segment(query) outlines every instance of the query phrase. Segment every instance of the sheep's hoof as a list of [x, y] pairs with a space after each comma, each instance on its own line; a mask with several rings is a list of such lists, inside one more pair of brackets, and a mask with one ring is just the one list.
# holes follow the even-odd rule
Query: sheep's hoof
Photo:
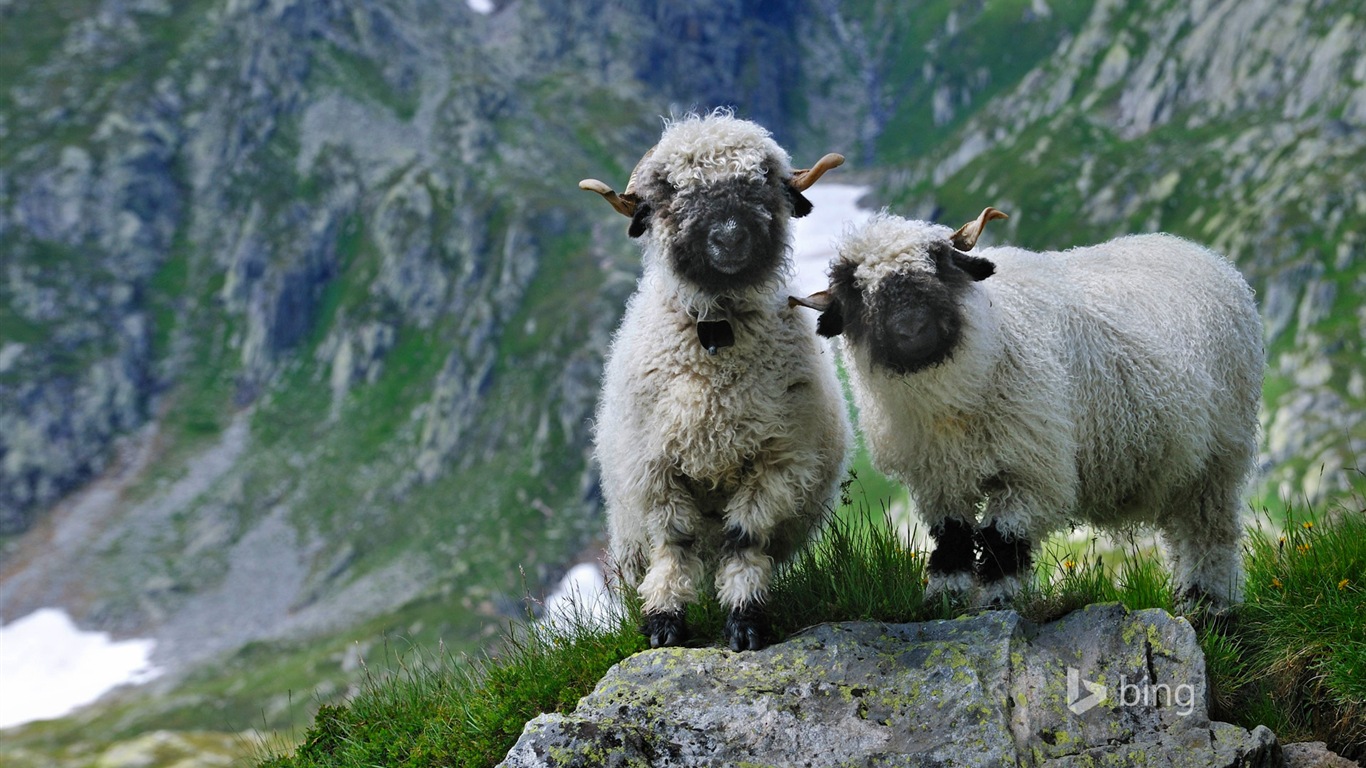
[[1236, 618], [1231, 607], [1226, 602], [1215, 597], [1197, 585], [1191, 585], [1183, 591], [1177, 601], [1176, 607], [1179, 613], [1186, 616], [1195, 629], [1208, 628], [1218, 633], [1225, 634], [1231, 629]]
[[642, 633], [649, 637], [651, 647], [656, 648], [682, 645], [685, 627], [683, 611], [646, 614]]
[[951, 607], [965, 607], [970, 604], [972, 595], [976, 588], [975, 579], [971, 571], [961, 571], [950, 573], [940, 573], [932, 571], [929, 575], [929, 582], [925, 591], [924, 596], [926, 601], [937, 603], [941, 602]]
[[738, 608], [731, 611], [726, 622], [724, 633], [728, 644], [732, 651], [738, 652], [748, 650], [757, 651], [765, 647], [766, 623], [762, 612], [759, 608], [751, 606], [746, 608]]
[[1019, 576], [1010, 575], [983, 584], [978, 601], [979, 606], [988, 610], [1002, 610], [1012, 607], [1016, 596], [1021, 590], [1023, 585]]

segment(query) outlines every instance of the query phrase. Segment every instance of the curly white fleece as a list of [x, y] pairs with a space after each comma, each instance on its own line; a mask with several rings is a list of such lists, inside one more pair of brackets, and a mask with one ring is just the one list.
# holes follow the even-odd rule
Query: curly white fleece
[[[596, 418], [595, 444], [606, 505], [610, 552], [627, 582], [638, 585], [646, 613], [674, 613], [697, 599], [709, 566], [714, 566], [718, 597], [724, 605], [738, 609], [764, 602], [774, 562], [788, 558], [805, 543], [838, 491], [852, 434], [835, 369], [834, 354], [814, 332], [813, 319], [788, 307], [783, 276], [792, 270], [787, 258], [770, 281], [720, 297], [700, 295], [671, 272], [662, 249], [669, 244], [652, 233], [645, 237], [645, 271], [609, 350]], [[756, 173], [775, 167], [789, 174], [787, 155], [758, 125], [717, 114], [672, 122], [647, 163], [667, 165], [671, 181], [682, 184], [729, 174]], [[735, 344], [712, 356], [698, 342], [696, 320], [708, 313], [731, 318]], [[751, 545], [727, 553], [720, 548], [724, 528], [741, 530]]]
[[[968, 287], [960, 303], [965, 313], [962, 341], [948, 362], [910, 375], [898, 375], [870, 365], [869, 351], [843, 338], [843, 351], [862, 429], [877, 467], [907, 484], [930, 525], [947, 518], [974, 520], [985, 498], [984, 522], [994, 521], [1003, 533], [1037, 542], [1072, 520], [1109, 526], [1148, 521], [1163, 531], [1181, 588], [1195, 586], [1216, 599], [1233, 603], [1240, 593], [1240, 497], [1255, 460], [1263, 361], [1262, 327], [1250, 289], [1231, 263], [1205, 248], [1168, 234], [1126, 237], [1064, 252], [1035, 253], [1006, 246], [973, 252], [997, 265], [995, 275]], [[930, 241], [947, 239], [948, 228], [883, 214], [842, 238], [839, 256], [856, 264], [856, 281], [864, 292], [895, 271], [935, 269], [925, 252]]]
[[692, 115], [668, 122], [659, 142], [638, 174], [645, 176], [650, 165], [662, 168], [669, 183], [678, 188], [737, 177], [760, 181], [771, 171], [784, 178], [791, 175], [790, 156], [772, 138], [768, 131], [754, 123], [736, 118], [727, 110], [717, 110], [704, 117]]

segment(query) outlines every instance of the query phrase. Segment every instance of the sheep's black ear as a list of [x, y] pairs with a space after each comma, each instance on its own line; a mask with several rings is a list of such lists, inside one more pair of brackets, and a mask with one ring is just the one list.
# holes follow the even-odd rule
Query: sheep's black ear
[[649, 225], [649, 218], [652, 212], [651, 207], [647, 204], [641, 203], [637, 207], [633, 215], [628, 231], [629, 238], [637, 238], [643, 234]]
[[788, 193], [793, 205], [793, 218], [800, 218], [809, 214], [813, 209], [812, 203], [799, 191], [790, 183], [786, 185]]
[[975, 281], [981, 281], [993, 275], [995, 271], [995, 264], [988, 259], [967, 254], [955, 249], [952, 253], [952, 259], [954, 264], [966, 273]]
[[844, 319], [841, 305], [838, 299], [833, 299], [828, 308], [818, 316], [816, 331], [821, 337], [832, 338], [840, 335], [844, 329]]

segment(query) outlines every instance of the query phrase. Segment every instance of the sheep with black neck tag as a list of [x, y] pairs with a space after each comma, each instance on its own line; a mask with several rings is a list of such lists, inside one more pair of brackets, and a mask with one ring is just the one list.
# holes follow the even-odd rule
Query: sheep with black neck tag
[[651, 646], [680, 645], [685, 639], [684, 613], [713, 571], [719, 601], [730, 610], [724, 638], [733, 650], [759, 649], [767, 642], [764, 609], [772, 568], [802, 548], [828, 510], [845, 466], [851, 434], [832, 354], [814, 332], [812, 321], [786, 304], [787, 282], [791, 274], [790, 220], [812, 209], [802, 192], [843, 158], [829, 154], [811, 170], [793, 171], [787, 153], [758, 125], [717, 112], [670, 121], [656, 146], [639, 162], [622, 196], [597, 180], [585, 180], [580, 187], [600, 194], [630, 221], [629, 236], [643, 239], [644, 271], [608, 353], [595, 426], [595, 452], [601, 470], [611, 554], [628, 583], [638, 587]]

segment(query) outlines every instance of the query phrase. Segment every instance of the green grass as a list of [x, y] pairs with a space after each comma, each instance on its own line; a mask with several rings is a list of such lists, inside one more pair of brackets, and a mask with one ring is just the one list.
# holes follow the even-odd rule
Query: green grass
[[1217, 709], [1229, 714], [1241, 711], [1254, 713], [1279, 734], [1295, 734], [1344, 746], [1355, 745], [1355, 758], [1366, 757], [1366, 512], [1359, 497], [1353, 507], [1341, 507], [1326, 515], [1290, 512], [1275, 534], [1248, 539], [1246, 603], [1238, 612], [1234, 628], [1212, 648], [1206, 643], [1211, 676], [1216, 683]]
[[582, 626], [569, 636], [554, 635], [532, 627], [510, 630], [499, 655], [475, 659], [449, 656], [440, 648], [430, 659], [417, 648], [391, 659], [398, 672], [386, 677], [365, 676], [363, 692], [343, 706], [324, 705], [293, 755], [266, 758], [264, 766], [317, 765], [492, 765], [499, 761], [535, 712], [567, 710], [616, 662], [646, 647], [631, 623], [624, 620], [608, 631]]
[[[1295, 514], [1246, 539], [1247, 601], [1224, 618], [1196, 623], [1211, 675], [1211, 717], [1250, 728], [1266, 723], [1283, 741], [1322, 740], [1345, 754], [1366, 754], [1366, 509], [1358, 497], [1323, 514]], [[542, 712], [570, 711], [612, 665], [646, 647], [635, 608], [629, 606], [606, 630], [583, 623], [564, 633], [533, 625], [510, 626], [497, 650], [477, 659], [411, 649], [388, 666], [399, 671], [386, 676], [365, 675], [358, 694], [344, 704], [324, 706], [298, 744], [269, 743], [257, 758], [262, 768], [321, 768], [325, 766], [483, 766], [496, 764], [516, 740], [525, 722]], [[855, 504], [848, 497], [852, 483], [846, 483], [845, 503], [816, 544], [775, 577], [772, 594], [774, 632], [782, 637], [823, 621], [865, 620], [891, 623], [951, 618], [971, 609], [924, 599], [925, 553], [908, 549], [890, 525], [880, 523], [864, 497]], [[1061, 544], [1048, 547], [1037, 565], [1034, 583], [1017, 599], [1015, 608], [1033, 621], [1046, 622], [1093, 602], [1120, 602], [1131, 609], [1174, 608], [1165, 563], [1153, 552], [1135, 544], [1119, 556], [1098, 554], [1093, 545], [1080, 555]], [[695, 644], [719, 642], [725, 613], [712, 597], [689, 608], [688, 625]]]

